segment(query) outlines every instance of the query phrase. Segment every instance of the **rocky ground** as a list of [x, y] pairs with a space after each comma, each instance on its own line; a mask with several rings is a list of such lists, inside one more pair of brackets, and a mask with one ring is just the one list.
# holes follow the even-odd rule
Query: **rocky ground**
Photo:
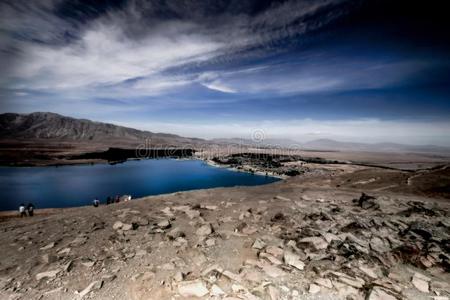
[[450, 205], [447, 194], [449, 170], [444, 167], [433, 171], [417, 173], [343, 165], [320, 165], [322, 171], [310, 176], [297, 176], [265, 186], [215, 189], [170, 194], [106, 206], [63, 209], [29, 218], [9, 218], [0, 223], [0, 299], [6, 299], [305, 299], [367, 299], [371, 300], [422, 299], [450, 299]]

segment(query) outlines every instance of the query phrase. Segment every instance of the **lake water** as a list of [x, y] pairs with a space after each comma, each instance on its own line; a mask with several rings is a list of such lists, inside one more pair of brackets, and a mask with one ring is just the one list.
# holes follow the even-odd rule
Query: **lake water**
[[130, 194], [133, 198], [195, 189], [237, 186], [250, 186], [271, 183], [280, 179], [232, 171], [222, 168], [213, 167], [200, 160], [150, 159], [151, 160], [131, 161], [116, 165], [102, 164], [49, 167], [0, 167], [0, 210], [16, 210], [21, 203], [27, 204], [31, 201], [37, 209], [42, 208], [69, 207], [91, 205], [93, 198], [98, 197], [103, 204], [107, 196]]

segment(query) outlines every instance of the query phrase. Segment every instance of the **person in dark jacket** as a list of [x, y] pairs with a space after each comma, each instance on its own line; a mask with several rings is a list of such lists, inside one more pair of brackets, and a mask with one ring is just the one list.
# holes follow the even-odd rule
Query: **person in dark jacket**
[[34, 205], [31, 203], [30, 202], [27, 206], [27, 211], [29, 216], [32, 217], [34, 214]]

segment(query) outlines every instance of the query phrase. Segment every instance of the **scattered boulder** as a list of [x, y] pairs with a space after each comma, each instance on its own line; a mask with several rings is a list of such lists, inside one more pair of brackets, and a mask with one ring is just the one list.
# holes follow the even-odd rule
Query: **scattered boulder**
[[375, 201], [376, 198], [372, 196], [370, 196], [364, 193], [362, 193], [359, 199], [356, 200], [356, 199], [353, 201], [358, 202], [358, 204], [361, 208], [366, 209], [374, 208], [375, 209], [379, 208], [379, 206]]
[[307, 237], [299, 240], [298, 243], [302, 244], [306, 244], [313, 248], [313, 249], [317, 251], [325, 249], [328, 247], [328, 243], [324, 238], [320, 237]]
[[162, 229], [167, 229], [171, 227], [171, 225], [170, 221], [166, 219], [167, 220], [163, 220], [157, 223], [157, 226]]
[[116, 230], [121, 229], [123, 225], [124, 224], [120, 221], [116, 221], [113, 225], [113, 229]]
[[369, 243], [371, 250], [372, 250], [381, 254], [390, 251], [390, 247], [388, 242], [385, 240], [377, 236], [374, 236], [370, 241], [370, 245]]
[[424, 293], [429, 293], [429, 283], [430, 279], [427, 277], [421, 274], [416, 272], [413, 276], [411, 281], [415, 288], [420, 291]]
[[42, 257], [42, 261], [46, 264], [48, 264], [53, 263], [57, 261], [57, 257], [53, 255], [48, 254], [44, 254]]
[[80, 246], [86, 243], [88, 239], [86, 236], [82, 235], [81, 235], [77, 237], [69, 243], [69, 245], [75, 247]]
[[281, 294], [279, 290], [275, 287], [273, 285], [269, 285], [268, 288], [268, 292], [271, 300], [279, 300], [281, 295], [279, 294]]
[[107, 274], [105, 275], [104, 275], [101, 277], [102, 281], [106, 282], [110, 282], [116, 279], [118, 277], [114, 274]]
[[39, 281], [42, 279], [47, 278], [52, 278], [56, 277], [56, 275], [61, 271], [59, 270], [53, 270], [49, 271], [43, 272], [36, 274], [36, 280]]
[[181, 272], [179, 271], [175, 273], [174, 278], [174, 279], [176, 282], [180, 282], [184, 280], [184, 274]]
[[316, 284], [326, 288], [331, 289], [333, 288], [333, 285], [330, 279], [326, 278], [319, 278], [314, 281]]
[[281, 277], [286, 275], [286, 273], [284, 271], [277, 267], [270, 265], [263, 265], [262, 268], [265, 273], [269, 276], [273, 278], [276, 278]]
[[363, 272], [364, 274], [373, 279], [377, 279], [378, 277], [378, 275], [377, 275], [375, 270], [366, 266], [359, 266], [359, 270]]
[[63, 265], [63, 270], [66, 272], [70, 272], [72, 268], [73, 264], [73, 262], [71, 261], [69, 261]]
[[258, 250], [262, 250], [266, 245], [266, 243], [260, 239], [256, 239], [253, 244], [252, 247], [253, 248]]
[[284, 253], [284, 262], [288, 265], [292, 266], [298, 269], [299, 270], [303, 270], [305, 266], [305, 265], [300, 259], [300, 257], [291, 251], [290, 250], [286, 250]]
[[314, 294], [319, 293], [321, 289], [320, 286], [319, 286], [315, 284], [310, 284], [309, 287], [309, 292], [310, 294]]
[[212, 295], [210, 296], [220, 296], [225, 295], [225, 293], [218, 285], [214, 284], [213, 284], [211, 288], [210, 294]]
[[79, 294], [80, 298], [82, 298], [88, 294], [92, 291], [101, 289], [103, 285], [103, 281], [95, 281], [90, 284], [83, 290], [81, 292], [77, 292], [78, 296]]
[[185, 210], [186, 215], [191, 219], [194, 219], [200, 217], [200, 212], [197, 210], [187, 209], [189, 210]]
[[180, 237], [185, 237], [185, 233], [182, 231], [177, 227], [171, 230], [171, 231], [167, 233], [167, 237], [170, 239], [174, 240]]
[[56, 243], [52, 242], [48, 244], [47, 245], [40, 248], [40, 250], [44, 250], [42, 251], [48, 250], [54, 247], [56, 245], [54, 244]]
[[125, 231], [134, 230], [139, 226], [135, 223], [127, 224], [128, 223], [123, 223], [121, 229], [121, 230]]
[[212, 233], [213, 231], [213, 229], [210, 223], [202, 225], [200, 228], [197, 229], [196, 234], [199, 236], [206, 236]]
[[202, 297], [208, 294], [209, 292], [205, 284], [202, 280], [198, 279], [197, 280], [181, 282], [178, 285], [178, 292], [181, 296], [186, 297]]
[[366, 299], [369, 300], [397, 300], [397, 298], [388, 293], [386, 290], [380, 287], [376, 286], [374, 286], [368, 293]]

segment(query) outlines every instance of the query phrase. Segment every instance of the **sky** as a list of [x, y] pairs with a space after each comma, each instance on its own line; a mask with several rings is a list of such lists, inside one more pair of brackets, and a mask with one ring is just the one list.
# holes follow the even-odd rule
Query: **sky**
[[165, 0], [101, 0], [93, 1], [71, 0], [1, 0], [0, 9], [0, 112], [20, 112], [49, 111], [69, 116], [113, 123], [156, 132], [164, 132], [202, 138], [251, 137], [256, 132], [263, 133], [266, 138], [286, 138], [301, 142], [322, 138], [329, 138], [342, 141], [450, 145], [450, 26], [443, 1], [323, 0], [274, 1], [258, 0]]

